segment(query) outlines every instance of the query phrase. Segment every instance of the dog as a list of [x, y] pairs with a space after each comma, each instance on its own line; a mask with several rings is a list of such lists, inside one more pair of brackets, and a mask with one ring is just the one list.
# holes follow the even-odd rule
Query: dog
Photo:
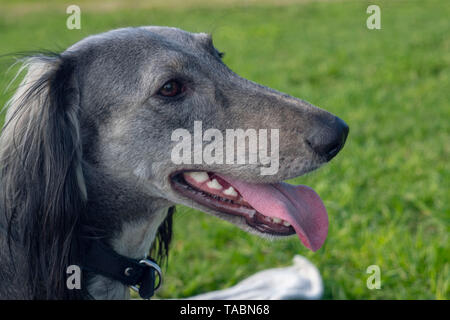
[[[118, 29], [85, 38], [59, 54], [36, 54], [25, 59], [21, 71], [27, 71], [24, 79], [6, 106], [7, 112], [0, 140], [0, 232], [0, 299], [129, 299], [131, 285], [146, 297], [151, 296], [160, 271], [157, 264], [166, 258], [172, 233], [172, 216], [177, 203], [220, 217], [251, 233], [274, 238], [297, 234], [305, 246], [315, 251], [322, 246], [328, 231], [327, 213], [318, 195], [310, 187], [289, 185], [281, 181], [302, 175], [318, 168], [333, 158], [343, 148], [349, 129], [345, 122], [332, 114], [301, 100], [242, 78], [230, 70], [222, 61], [222, 53], [215, 48], [209, 34], [188, 32], [175, 28], [151, 26]], [[224, 134], [229, 129], [279, 130], [279, 151], [279, 168], [274, 174], [261, 175], [262, 163], [207, 163], [175, 164], [171, 157], [176, 142], [171, 139], [172, 133], [179, 128], [192, 129], [195, 121]], [[68, 288], [68, 266], [81, 266], [81, 288]], [[158, 261], [145, 259], [150, 250]]]

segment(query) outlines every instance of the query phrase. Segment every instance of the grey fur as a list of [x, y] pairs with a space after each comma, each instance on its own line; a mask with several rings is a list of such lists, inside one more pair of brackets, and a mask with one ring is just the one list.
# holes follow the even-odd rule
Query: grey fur
[[[72, 46], [59, 56], [30, 58], [24, 65], [28, 72], [23, 83], [8, 104], [7, 120], [0, 139], [0, 158], [2, 162], [2, 211], [11, 212], [8, 208], [34, 195], [20, 193], [21, 188], [18, 184], [23, 174], [19, 174], [21, 157], [26, 156], [25, 163], [33, 167], [30, 159], [43, 159], [43, 163], [51, 164], [57, 154], [56, 146], [42, 143], [42, 128], [53, 118], [41, 116], [55, 78], [69, 59], [73, 68], [65, 79], [69, 84], [66, 91], [70, 96], [63, 99], [68, 106], [60, 105], [56, 109], [72, 127], [57, 127], [61, 135], [69, 135], [73, 143], [69, 169], [73, 167], [71, 194], [77, 195], [84, 212], [76, 217], [76, 223], [93, 229], [95, 234], [103, 238], [119, 253], [138, 258], [145, 254], [154, 238], [156, 229], [164, 219], [168, 208], [176, 204], [182, 204], [212, 214], [228, 221], [249, 232], [259, 233], [247, 225], [243, 219], [213, 211], [179, 195], [170, 187], [169, 174], [181, 169], [198, 169], [217, 172], [252, 182], [264, 183], [280, 181], [301, 175], [320, 167], [327, 160], [312, 150], [306, 141], [308, 134], [335, 121], [335, 116], [306, 102], [239, 77], [223, 63], [208, 34], [194, 34], [174, 28], [162, 27], [141, 27], [120, 29], [88, 37]], [[261, 176], [258, 165], [174, 165], [169, 158], [174, 144], [170, 139], [172, 131], [178, 128], [193, 129], [193, 121], [202, 121], [205, 127], [218, 129], [224, 132], [226, 128], [280, 129], [280, 169], [276, 175]], [[12, 240], [10, 253], [5, 230], [11, 217], [2, 214], [0, 220], [3, 230], [0, 237], [0, 298], [63, 298], [67, 296], [48, 293], [56, 285], [50, 278], [46, 288], [29, 288], [26, 264], [31, 258], [19, 240]], [[96, 298], [127, 298], [127, 288], [116, 282], [100, 277], [92, 277], [88, 291]], [[161, 99], [156, 93], [164, 83], [175, 77], [184, 79], [188, 83], [185, 98], [176, 100]], [[20, 238], [32, 210], [20, 207], [11, 232]], [[43, 184], [52, 190], [52, 165], [41, 170]], [[28, 90], [46, 74], [49, 78], [42, 82], [42, 88], [29, 95]], [[145, 245], [128, 240], [132, 238], [144, 239]], [[53, 233], [47, 229], [40, 232]]]

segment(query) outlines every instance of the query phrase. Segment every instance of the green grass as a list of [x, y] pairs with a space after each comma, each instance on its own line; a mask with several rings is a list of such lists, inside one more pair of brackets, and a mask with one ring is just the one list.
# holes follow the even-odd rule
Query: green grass
[[[193, 31], [208, 31], [213, 33], [216, 46], [226, 52], [225, 62], [240, 75], [299, 97], [339, 115], [351, 128], [347, 144], [338, 157], [318, 172], [290, 181], [310, 185], [320, 194], [328, 209], [330, 221], [329, 235], [323, 248], [315, 253], [306, 250], [296, 238], [279, 241], [269, 241], [247, 234], [231, 225], [200, 212], [179, 206], [175, 219], [175, 235], [163, 289], [157, 294], [161, 298], [177, 298], [228, 287], [259, 270], [289, 265], [294, 254], [306, 255], [321, 270], [325, 286], [325, 299], [448, 299], [450, 275], [449, 226], [450, 77], [450, 2], [442, 1], [374, 1], [381, 6], [382, 30], [368, 30], [365, 26], [367, 5], [375, 3], [366, 1], [303, 3], [281, 6], [268, 5], [188, 7], [110, 10], [106, 12], [82, 12], [82, 31], [70, 31], [65, 28], [65, 10], [50, 9], [12, 15], [0, 8], [0, 54], [33, 49], [62, 49], [87, 35], [118, 27], [134, 25], [170, 25]], [[381, 290], [369, 290], [366, 286], [366, 268], [373, 263], [381, 267]], [[11, 60], [0, 59], [0, 85], [3, 89], [16, 69], [3, 76]], [[9, 93], [0, 97], [1, 105], [6, 101]]]

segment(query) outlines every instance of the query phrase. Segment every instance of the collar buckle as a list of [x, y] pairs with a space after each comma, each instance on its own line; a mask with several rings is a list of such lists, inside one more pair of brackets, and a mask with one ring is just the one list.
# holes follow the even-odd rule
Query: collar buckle
[[[163, 279], [162, 276], [162, 271], [160, 267], [153, 261], [149, 259], [143, 259], [139, 261], [139, 264], [141, 264], [148, 268], [148, 273], [151, 273], [151, 277], [153, 281], [150, 281], [152, 288], [147, 288], [147, 286], [145, 286], [146, 282], [142, 282], [139, 286], [135, 285], [131, 285], [130, 288], [139, 294], [142, 298], [147, 299], [149, 299], [153, 294], [155, 292], [159, 289], [162, 284]], [[155, 281], [154, 274], [155, 270], [158, 277], [158, 283], [155, 287], [154, 285]]]

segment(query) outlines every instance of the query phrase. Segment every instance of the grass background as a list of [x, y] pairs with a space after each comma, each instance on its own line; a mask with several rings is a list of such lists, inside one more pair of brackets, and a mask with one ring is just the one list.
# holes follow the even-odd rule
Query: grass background
[[[306, 255], [320, 270], [325, 284], [325, 299], [448, 299], [450, 275], [449, 227], [450, 75], [450, 1], [328, 1], [284, 0], [276, 5], [270, 1], [229, 1], [185, 0], [136, 2], [60, 1], [0, 1], [0, 55], [17, 51], [43, 49], [61, 50], [88, 35], [123, 26], [156, 25], [176, 26], [193, 32], [212, 32], [216, 47], [226, 52], [225, 62], [240, 75], [299, 97], [334, 113], [346, 121], [351, 129], [345, 148], [331, 163], [315, 173], [290, 181], [311, 186], [321, 195], [329, 212], [330, 230], [325, 246], [316, 253], [308, 252], [296, 238], [280, 241], [264, 240], [246, 233], [223, 221], [184, 207], [179, 207], [175, 219], [175, 235], [163, 289], [158, 294], [158, 298], [178, 298], [227, 287], [262, 269], [290, 265], [294, 254]], [[17, 68], [7, 71], [13, 60], [4, 57], [0, 61], [0, 103], [2, 106], [15, 88], [2, 92]], [[67, 30], [65, 8], [70, 4], [78, 4], [82, 11], [82, 30]], [[369, 290], [366, 286], [366, 268], [373, 263], [381, 267], [381, 290]], [[381, 9], [381, 30], [367, 30], [366, 25], [368, 4], [378, 4]]]

